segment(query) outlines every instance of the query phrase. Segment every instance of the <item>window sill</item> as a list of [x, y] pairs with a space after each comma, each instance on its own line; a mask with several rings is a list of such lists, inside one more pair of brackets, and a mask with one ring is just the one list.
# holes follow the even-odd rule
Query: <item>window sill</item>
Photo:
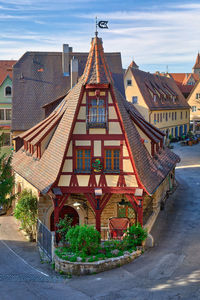
[[104, 170], [104, 173], [119, 174], [120, 172], [120, 170]]
[[73, 172], [76, 174], [91, 174], [91, 170], [79, 170], [77, 169]]

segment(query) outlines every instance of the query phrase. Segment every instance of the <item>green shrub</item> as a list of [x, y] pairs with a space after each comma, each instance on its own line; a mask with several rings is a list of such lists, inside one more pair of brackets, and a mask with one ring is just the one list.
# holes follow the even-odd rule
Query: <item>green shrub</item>
[[72, 220], [73, 219], [68, 216], [68, 215], [64, 215], [66, 216], [62, 219], [60, 217], [59, 223], [57, 225], [58, 230], [56, 231], [60, 234], [61, 238], [61, 242], [65, 243], [65, 238], [68, 231], [71, 227]]
[[33, 195], [32, 196], [32, 191], [24, 190], [22, 190], [24, 191], [20, 194], [19, 199], [14, 211], [14, 216], [21, 221], [21, 227], [27, 232], [32, 240], [35, 236], [36, 232], [37, 214], [37, 197]]
[[75, 253], [82, 253], [88, 255], [93, 255], [97, 253], [100, 245], [100, 233], [95, 229], [91, 226], [83, 225], [78, 225], [69, 229], [66, 235], [66, 240], [69, 242], [71, 251]]
[[77, 256], [73, 256], [69, 258], [69, 261], [72, 262], [76, 262], [77, 260]]
[[136, 224], [138, 225], [132, 225], [129, 229], [128, 227], [127, 233], [124, 239], [124, 243], [125, 242], [129, 245], [129, 249], [130, 248], [141, 245], [144, 240], [146, 239], [148, 234], [147, 233], [146, 229], [143, 229], [140, 224]]

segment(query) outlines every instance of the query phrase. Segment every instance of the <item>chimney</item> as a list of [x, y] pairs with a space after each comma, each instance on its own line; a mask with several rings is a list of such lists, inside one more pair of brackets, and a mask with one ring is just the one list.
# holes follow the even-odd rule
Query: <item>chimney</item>
[[78, 59], [73, 56], [73, 58], [71, 60], [71, 88], [73, 88], [73, 86], [77, 83], [78, 79]]
[[72, 52], [72, 47], [68, 47], [70, 46], [67, 44], [63, 44], [62, 60], [62, 67], [63, 75], [65, 76], [69, 76], [70, 70], [69, 71], [70, 66], [69, 57], [69, 52]]

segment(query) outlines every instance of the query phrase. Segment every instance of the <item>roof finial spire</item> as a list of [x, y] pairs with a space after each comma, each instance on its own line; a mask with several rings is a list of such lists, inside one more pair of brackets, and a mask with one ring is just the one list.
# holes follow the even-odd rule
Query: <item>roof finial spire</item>
[[97, 38], [98, 35], [98, 31], [97, 30], [98, 26], [97, 17], [96, 15], [96, 28], [95, 35]]

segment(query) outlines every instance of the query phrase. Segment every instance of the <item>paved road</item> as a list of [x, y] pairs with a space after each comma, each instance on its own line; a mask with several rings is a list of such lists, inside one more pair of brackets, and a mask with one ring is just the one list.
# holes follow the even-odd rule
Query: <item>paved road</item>
[[0, 217], [0, 300], [45, 299], [70, 299], [74, 300], [78, 299], [111, 300], [121, 299], [126, 300], [147, 300], [183, 299], [187, 300], [200, 299], [200, 188], [200, 144], [189, 147], [183, 147], [176, 145], [174, 151], [183, 158], [176, 171], [179, 186], [175, 192], [168, 201], [164, 211], [161, 212], [152, 231], [152, 235], [156, 238], [156, 243], [155, 247], [147, 251], [139, 258], [132, 263], [117, 269], [95, 275], [69, 279], [56, 278], [53, 274], [48, 265], [41, 265], [34, 245], [24, 241], [20, 233], [16, 232], [12, 217]]

